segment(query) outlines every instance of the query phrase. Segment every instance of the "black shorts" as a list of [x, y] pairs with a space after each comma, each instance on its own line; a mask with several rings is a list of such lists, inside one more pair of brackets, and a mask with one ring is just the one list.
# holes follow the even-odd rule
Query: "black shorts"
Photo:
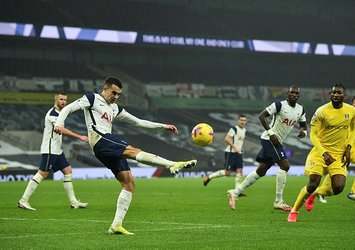
[[234, 171], [239, 168], [243, 168], [243, 158], [242, 154], [237, 153], [233, 152], [225, 152], [225, 168], [229, 170], [233, 170]]
[[124, 158], [122, 158], [122, 154], [128, 145], [126, 142], [115, 136], [111, 134], [101, 134], [102, 138], [94, 145], [93, 150], [96, 156], [107, 168], [111, 170], [114, 175], [116, 176], [118, 172], [130, 170], [127, 160]]
[[42, 154], [42, 156], [40, 164], [39, 169], [43, 171], [48, 171], [52, 170], [54, 172], [61, 170], [69, 166], [69, 164], [63, 152], [61, 155], [49, 154]]
[[259, 152], [256, 157], [256, 161], [266, 163], [268, 167], [271, 167], [273, 164], [278, 162], [287, 158], [285, 151], [282, 145], [278, 147], [276, 147], [272, 144], [270, 140], [267, 140], [261, 139], [261, 144], [262, 148]]

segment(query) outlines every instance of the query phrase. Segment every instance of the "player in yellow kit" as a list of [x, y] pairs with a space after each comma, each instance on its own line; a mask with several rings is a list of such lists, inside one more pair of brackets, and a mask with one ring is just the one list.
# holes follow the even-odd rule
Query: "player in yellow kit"
[[[327, 202], [324, 197], [325, 196], [326, 196], [329, 192], [331, 196], [330, 188], [331, 190], [331, 180], [329, 176], [330, 175], [326, 175], [324, 180], [321, 185], [314, 193], [314, 194], [318, 196], [320, 202], [324, 203], [328, 203]], [[350, 200], [355, 200], [355, 180], [354, 178], [353, 183], [351, 189], [347, 196]], [[355, 144], [353, 144], [353, 149], [351, 150], [351, 154], [350, 159], [352, 164], [355, 164], [355, 151], [354, 146]], [[311, 195], [306, 202], [306, 208], [308, 203], [309, 204], [311, 209], [313, 201], [311, 201], [315, 198]], [[352, 99], [351, 103], [355, 108], [355, 95]]]
[[[314, 146], [308, 155], [306, 162], [305, 174], [309, 176], [309, 181], [308, 185], [302, 188], [293, 207], [288, 217], [288, 222], [296, 222], [298, 217], [298, 213], [304, 202], [317, 188], [323, 175], [328, 172], [331, 179], [332, 189], [329, 190], [329, 195], [337, 195], [343, 191], [347, 174], [347, 167], [350, 162], [350, 152], [355, 139], [355, 108], [352, 106], [343, 102], [345, 95], [345, 87], [340, 84], [335, 84], [330, 93], [330, 102], [318, 108], [311, 120], [311, 127], [310, 138]], [[306, 210], [311, 210], [309, 206]]]

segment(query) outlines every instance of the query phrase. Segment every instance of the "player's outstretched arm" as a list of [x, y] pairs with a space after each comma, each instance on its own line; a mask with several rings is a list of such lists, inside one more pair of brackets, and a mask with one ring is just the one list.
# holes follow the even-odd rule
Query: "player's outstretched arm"
[[87, 143], [88, 141], [88, 136], [78, 134], [64, 127], [61, 127], [61, 133], [67, 136], [69, 136], [76, 139], [81, 140], [83, 142]]
[[117, 117], [118, 120], [129, 123], [130, 124], [137, 127], [152, 129], [164, 129], [170, 131], [174, 133], [177, 133], [177, 129], [174, 125], [155, 122], [150, 121], [141, 119], [129, 113], [125, 110], [125, 109], [121, 111]]
[[81, 109], [81, 108], [77, 102], [74, 102], [64, 107], [59, 114], [59, 115], [54, 126], [54, 132], [60, 134], [62, 134], [63, 133], [64, 123], [66, 119], [69, 114]]
[[168, 131], [172, 132], [170, 133], [178, 134], [178, 128], [177, 130], [176, 126], [170, 124], [166, 124], [164, 128]]

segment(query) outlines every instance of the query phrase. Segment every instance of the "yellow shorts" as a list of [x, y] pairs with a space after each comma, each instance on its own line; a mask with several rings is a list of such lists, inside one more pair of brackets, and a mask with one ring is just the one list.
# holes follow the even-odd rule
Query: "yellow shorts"
[[319, 155], [316, 151], [314, 147], [312, 149], [308, 155], [306, 160], [305, 169], [305, 174], [308, 176], [314, 174], [323, 176], [326, 172], [328, 172], [330, 176], [336, 175], [339, 174], [346, 176], [347, 176], [347, 168], [342, 161], [342, 155], [336, 154], [332, 154], [330, 153], [333, 158], [335, 158], [335, 160], [331, 165], [327, 166], [324, 161], [323, 156]]
[[355, 150], [354, 146], [355, 148], [355, 144], [351, 151], [351, 155], [350, 158], [352, 164], [355, 164]]

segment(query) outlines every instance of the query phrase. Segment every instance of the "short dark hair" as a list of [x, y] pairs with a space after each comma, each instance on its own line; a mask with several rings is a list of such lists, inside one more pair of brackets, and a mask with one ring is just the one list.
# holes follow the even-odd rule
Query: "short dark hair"
[[246, 116], [244, 114], [240, 114], [238, 118], [238, 119], [242, 118], [246, 118]]
[[118, 78], [111, 76], [110, 76], [106, 78], [104, 82], [104, 85], [106, 85], [110, 86], [115, 85], [120, 88], [122, 88], [122, 83]]
[[293, 88], [295, 88], [299, 89], [301, 88], [297, 85], [291, 85], [289, 88], [289, 90]]
[[351, 101], [353, 103], [355, 99], [355, 96], [354, 96]]
[[332, 89], [337, 87], [338, 88], [343, 88], [343, 89], [345, 93], [345, 89], [346, 89], [344, 85], [340, 83], [338, 83], [334, 84], [334, 86], [332, 88]]

